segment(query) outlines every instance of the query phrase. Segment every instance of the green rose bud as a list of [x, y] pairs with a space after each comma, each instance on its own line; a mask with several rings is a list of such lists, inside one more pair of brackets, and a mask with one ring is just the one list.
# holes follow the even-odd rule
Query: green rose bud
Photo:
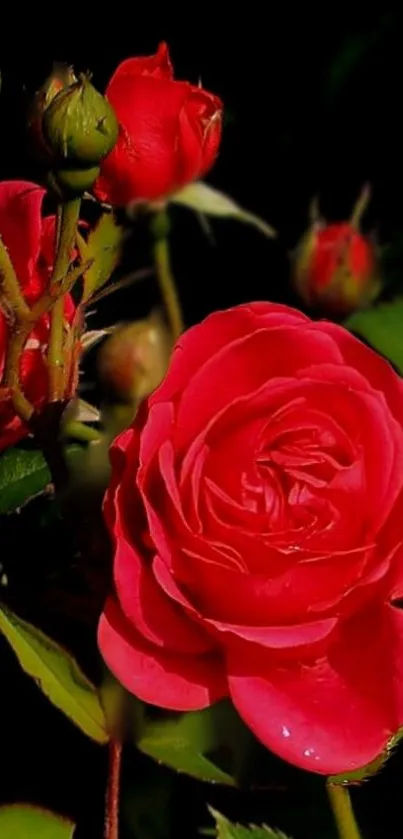
[[59, 198], [67, 199], [77, 197], [90, 190], [99, 174], [100, 170], [98, 166], [87, 168], [67, 168], [52, 170], [48, 176], [48, 185]]
[[148, 319], [118, 326], [103, 345], [98, 355], [98, 368], [101, 379], [109, 397], [117, 398], [123, 401], [131, 403], [140, 401], [151, 394], [163, 379], [167, 369], [172, 348], [172, 340], [169, 331], [158, 314], [152, 314]]
[[118, 135], [118, 121], [110, 104], [93, 86], [85, 75], [81, 75], [77, 82], [62, 90], [56, 95], [44, 113], [43, 120], [43, 130], [46, 141], [56, 161], [64, 168], [82, 169], [97, 166], [104, 157], [114, 148]]
[[45, 161], [49, 160], [51, 153], [43, 135], [43, 117], [45, 112], [55, 97], [64, 89], [77, 82], [77, 80], [72, 67], [64, 64], [54, 63], [52, 72], [48, 77], [44, 83], [35, 94], [28, 111], [27, 123], [29, 132], [33, 141], [38, 155]]

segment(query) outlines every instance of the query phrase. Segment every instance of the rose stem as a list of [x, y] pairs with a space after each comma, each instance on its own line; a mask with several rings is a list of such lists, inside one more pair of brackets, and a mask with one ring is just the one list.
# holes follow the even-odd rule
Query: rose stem
[[350, 218], [350, 226], [358, 230], [362, 217], [366, 211], [371, 197], [371, 188], [370, 184], [365, 184], [353, 208], [352, 214]]
[[[51, 282], [51, 286], [59, 285], [68, 272], [71, 260], [72, 251], [75, 245], [77, 224], [80, 210], [81, 198], [77, 198], [63, 202], [58, 208], [56, 242], [56, 257]], [[64, 394], [64, 359], [63, 350], [64, 318], [64, 299], [62, 295], [55, 303], [51, 312], [51, 322], [48, 355], [49, 379], [49, 395], [51, 401], [60, 401]]]
[[119, 799], [122, 751], [122, 742], [112, 737], [109, 746], [109, 770], [106, 797], [105, 828], [104, 839], [118, 839], [119, 823]]
[[0, 301], [2, 300], [10, 317], [12, 325], [8, 340], [4, 373], [4, 386], [11, 391], [11, 401], [18, 416], [26, 422], [30, 420], [34, 410], [32, 405], [25, 397], [20, 388], [20, 359], [30, 328], [29, 318], [31, 313], [29, 307], [24, 298], [6, 247], [0, 236]]
[[89, 426], [77, 420], [71, 420], [63, 425], [63, 437], [70, 437], [76, 440], [84, 442], [98, 442], [103, 439], [102, 434], [91, 426]]
[[327, 790], [329, 799], [337, 827], [340, 839], [361, 839], [361, 837], [354, 815], [349, 793], [347, 786], [339, 784], [334, 784], [328, 781]]
[[152, 223], [153, 247], [153, 254], [156, 272], [159, 284], [161, 294], [165, 307], [170, 327], [174, 341], [180, 336], [184, 329], [183, 318], [170, 263], [169, 244], [168, 239], [170, 226], [167, 211], [163, 208], [154, 215]]

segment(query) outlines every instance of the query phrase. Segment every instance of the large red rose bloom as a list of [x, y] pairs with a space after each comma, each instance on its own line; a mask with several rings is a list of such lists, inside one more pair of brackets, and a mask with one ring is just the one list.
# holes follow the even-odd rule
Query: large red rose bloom
[[105, 504], [105, 516], [114, 541], [114, 594], [107, 603], [99, 628], [99, 644], [107, 665], [127, 689], [149, 703], [177, 710], [202, 709], [228, 693], [242, 718], [267, 747], [299, 767], [326, 774], [350, 771], [365, 765], [379, 755], [403, 723], [403, 613], [398, 606], [403, 595], [402, 535], [403, 443], [403, 383], [388, 364], [341, 327], [328, 322], [315, 322], [285, 306], [257, 303], [214, 314], [180, 338], [166, 377], [132, 427], [117, 438], [112, 451], [113, 473]]
[[95, 192], [100, 199], [119, 206], [141, 199], [146, 200], [165, 197], [189, 182], [203, 176], [211, 167], [217, 154], [221, 136], [222, 102], [218, 97], [191, 83], [174, 80], [167, 44], [162, 43], [154, 56], [128, 59], [119, 65], [106, 88], [106, 96], [116, 112], [120, 127], [117, 144], [101, 165], [101, 174], [95, 185]]

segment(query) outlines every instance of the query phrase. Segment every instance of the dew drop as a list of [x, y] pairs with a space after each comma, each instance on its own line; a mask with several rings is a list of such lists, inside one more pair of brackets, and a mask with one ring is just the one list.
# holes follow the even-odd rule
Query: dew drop
[[290, 737], [290, 731], [284, 724], [282, 727], [282, 733], [283, 737], [287, 738]]
[[305, 750], [304, 751], [303, 753], [305, 757], [310, 757], [314, 756], [314, 750], [313, 748], [309, 748]]

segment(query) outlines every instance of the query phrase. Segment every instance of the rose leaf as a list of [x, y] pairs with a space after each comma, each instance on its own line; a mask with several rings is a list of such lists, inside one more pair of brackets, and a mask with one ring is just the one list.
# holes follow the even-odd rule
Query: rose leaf
[[56, 814], [28, 804], [19, 804], [0, 807], [0, 835], [16, 839], [73, 839], [74, 825], [69, 821]]
[[0, 631], [9, 643], [25, 673], [33, 678], [49, 700], [89, 737], [99, 743], [104, 744], [109, 740], [103, 709], [96, 689], [84, 675], [71, 655], [40, 630], [24, 621], [3, 605], [0, 609]]
[[202, 181], [199, 181], [188, 185], [171, 197], [170, 201], [175, 204], [181, 205], [195, 211], [206, 215], [233, 219], [253, 226], [266, 236], [270, 238], [276, 237], [276, 232], [272, 227], [259, 217], [245, 210], [225, 194], [215, 189]]
[[216, 823], [216, 831], [217, 839], [287, 839], [284, 833], [275, 829], [272, 829], [265, 825], [259, 826], [252, 825], [245, 826], [233, 823], [228, 820], [221, 814], [212, 808], [208, 808]]

